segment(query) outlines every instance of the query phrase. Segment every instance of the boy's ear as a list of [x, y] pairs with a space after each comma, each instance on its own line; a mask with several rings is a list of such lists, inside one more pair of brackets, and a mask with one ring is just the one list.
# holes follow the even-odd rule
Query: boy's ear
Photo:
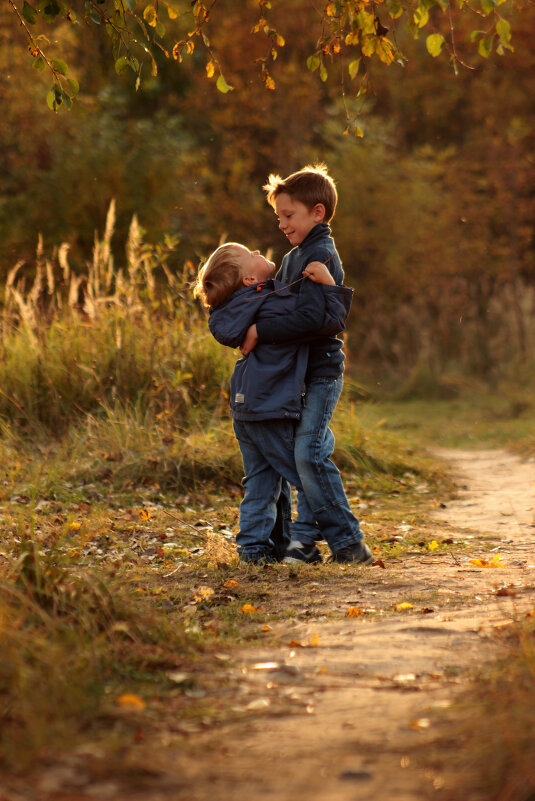
[[257, 279], [253, 276], [247, 275], [248, 276], [243, 276], [242, 281], [244, 286], [250, 286], [256, 283], [258, 283]]
[[326, 210], [324, 204], [318, 203], [313, 207], [312, 212], [315, 219], [319, 222], [323, 222], [326, 215]]

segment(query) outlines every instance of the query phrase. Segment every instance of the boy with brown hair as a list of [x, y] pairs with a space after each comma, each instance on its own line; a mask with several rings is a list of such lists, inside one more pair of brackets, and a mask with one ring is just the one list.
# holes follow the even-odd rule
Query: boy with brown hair
[[[245, 494], [240, 507], [240, 524], [237, 540], [239, 557], [243, 561], [258, 563], [283, 560], [291, 535], [285, 523], [274, 531], [283, 477], [300, 490], [301, 486], [293, 455], [295, 424], [301, 415], [305, 373], [308, 361], [308, 343], [261, 344], [247, 357], [236, 363], [231, 379], [230, 403], [234, 429], [241, 450], [245, 475], [243, 482]], [[337, 286], [325, 265], [311, 262], [301, 276], [303, 288], [299, 296], [276, 281], [269, 280], [276, 266], [257, 251], [252, 252], [235, 242], [219, 246], [200, 270], [194, 292], [210, 310], [209, 325], [212, 334], [221, 344], [238, 347], [252, 321], [279, 320], [299, 312], [304, 332], [317, 330], [319, 318], [330, 334], [342, 330], [351, 304], [352, 289]]]
[[[321, 559], [315, 540], [325, 538], [332, 552], [332, 561], [370, 564], [374, 557], [364, 542], [358, 519], [351, 512], [338, 469], [330, 458], [334, 448], [334, 436], [328, 426], [342, 390], [344, 362], [343, 342], [335, 336], [325, 336], [320, 330], [322, 320], [318, 318], [316, 336], [310, 343], [305, 381], [306, 387], [305, 404], [296, 430], [295, 461], [302, 487], [298, 492], [298, 515], [285, 559], [313, 563]], [[297, 294], [303, 289], [298, 280], [312, 261], [326, 264], [336, 284], [342, 285], [344, 273], [328, 224], [334, 215], [337, 203], [336, 187], [325, 166], [319, 164], [305, 167], [284, 179], [272, 173], [264, 187], [269, 203], [277, 214], [280, 229], [293, 247], [284, 257], [276, 278]], [[298, 313], [280, 320], [259, 320], [249, 328], [240, 350], [246, 356], [259, 344], [288, 342], [310, 335], [310, 327], [305, 330], [304, 319]]]

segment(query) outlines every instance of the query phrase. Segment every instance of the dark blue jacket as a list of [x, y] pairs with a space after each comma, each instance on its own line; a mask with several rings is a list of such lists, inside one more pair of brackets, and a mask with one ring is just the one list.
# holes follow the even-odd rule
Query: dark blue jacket
[[[235, 348], [241, 344], [250, 325], [265, 322], [276, 325], [299, 313], [305, 334], [317, 330], [319, 318], [326, 333], [331, 334], [344, 330], [354, 291], [346, 287], [320, 285], [303, 278], [303, 291], [298, 295], [277, 281], [272, 280], [238, 290], [224, 303], [210, 310], [209, 323], [210, 331], [219, 343]], [[306, 342], [274, 345], [259, 342], [250, 354], [236, 363], [231, 379], [230, 407], [232, 416], [240, 420], [258, 421], [272, 419], [299, 419], [305, 390], [305, 376], [308, 362], [309, 346]]]
[[[300, 278], [305, 267], [312, 261], [326, 263], [337, 285], [343, 284], [344, 273], [341, 262], [331, 235], [330, 227], [324, 223], [320, 223], [311, 230], [303, 242], [284, 256], [282, 266], [275, 277], [284, 284], [293, 284], [290, 289], [293, 293], [300, 294], [304, 282], [294, 284]], [[334, 336], [325, 337], [320, 330], [321, 318], [318, 313], [315, 336], [310, 338], [309, 362], [306, 377], [307, 381], [317, 377], [337, 377], [342, 373], [345, 356], [343, 352], [343, 341]], [[275, 344], [300, 339], [305, 336], [310, 336], [310, 329], [308, 323], [298, 307], [295, 314], [282, 320], [267, 320], [257, 323], [259, 342]]]

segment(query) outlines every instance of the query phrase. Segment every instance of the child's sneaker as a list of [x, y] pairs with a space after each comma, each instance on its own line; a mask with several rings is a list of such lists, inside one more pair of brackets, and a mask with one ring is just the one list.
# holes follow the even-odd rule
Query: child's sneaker
[[300, 541], [294, 540], [288, 546], [283, 562], [286, 563], [293, 563], [302, 562], [310, 564], [321, 563], [322, 559], [319, 549], [312, 543], [311, 544], [301, 543]]
[[375, 558], [366, 544], [359, 541], [360, 542], [353, 543], [333, 553], [329, 561], [340, 563], [356, 563], [366, 565], [374, 561]]

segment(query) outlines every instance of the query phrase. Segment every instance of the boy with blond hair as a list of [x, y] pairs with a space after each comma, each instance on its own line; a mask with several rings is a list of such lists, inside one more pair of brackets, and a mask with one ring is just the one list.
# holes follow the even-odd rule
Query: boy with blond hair
[[[298, 516], [292, 532], [292, 541], [288, 547], [286, 559], [311, 563], [319, 561], [320, 555], [314, 541], [325, 538], [332, 552], [332, 562], [370, 564], [374, 558], [364, 541], [359, 522], [350, 509], [338, 469], [330, 458], [334, 448], [334, 436], [328, 426], [342, 390], [344, 362], [343, 342], [335, 336], [326, 336], [320, 330], [322, 322], [319, 316], [316, 335], [310, 343], [305, 381], [306, 387], [305, 403], [296, 431], [294, 457], [302, 488], [298, 492]], [[334, 216], [337, 203], [336, 187], [325, 165], [307, 166], [284, 179], [277, 175], [270, 175], [264, 188], [269, 203], [277, 215], [280, 229], [293, 247], [284, 257], [276, 278], [288, 286], [291, 293], [300, 294], [303, 284], [296, 283], [311, 262], [325, 262], [337, 286], [342, 284], [344, 273], [328, 224]], [[258, 345], [285, 343], [310, 335], [310, 327], [305, 325], [303, 317], [298, 313], [280, 320], [258, 320], [249, 329], [240, 349], [243, 355], [251, 354]]]
[[[282, 561], [291, 536], [284, 525], [274, 532], [282, 477], [302, 490], [293, 455], [295, 424], [301, 415], [305, 388], [304, 379], [308, 361], [308, 343], [282, 343], [260, 345], [247, 357], [236, 363], [231, 379], [230, 403], [234, 429], [241, 450], [245, 474], [243, 481], [245, 492], [240, 508], [240, 524], [237, 539], [239, 557], [242, 561], [258, 563]], [[238, 243], [229, 243], [219, 247], [200, 270], [194, 292], [210, 310], [209, 325], [211, 332], [218, 341], [231, 347], [239, 347], [252, 321], [279, 320], [299, 313], [303, 332], [318, 330], [318, 318], [329, 334], [343, 330], [352, 297], [352, 289], [337, 286], [324, 264], [309, 263], [300, 279], [304, 287], [298, 296], [278, 282], [269, 280], [276, 266], [257, 251], [252, 252]]]

